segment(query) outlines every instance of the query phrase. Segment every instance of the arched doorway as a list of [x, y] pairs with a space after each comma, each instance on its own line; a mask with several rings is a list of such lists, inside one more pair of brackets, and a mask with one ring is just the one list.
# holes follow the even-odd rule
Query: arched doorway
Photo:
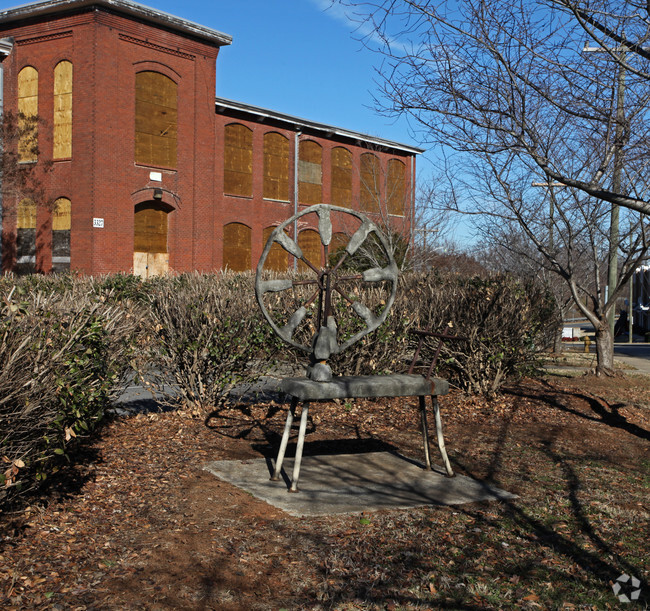
[[134, 221], [134, 248], [133, 273], [144, 278], [165, 274], [169, 270], [168, 237], [168, 217], [171, 207], [154, 201], [140, 203], [135, 206]]

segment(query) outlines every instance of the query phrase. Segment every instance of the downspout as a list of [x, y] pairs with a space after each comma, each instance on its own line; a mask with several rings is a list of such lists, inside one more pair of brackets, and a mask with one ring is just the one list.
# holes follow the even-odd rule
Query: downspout
[[[2, 130], [4, 101], [4, 71], [3, 62], [9, 55], [13, 48], [13, 38], [2, 38], [0, 41], [0, 160], [2, 159], [3, 151]], [[3, 254], [3, 200], [2, 177], [2, 167], [0, 167], [0, 269], [2, 264]]]
[[[298, 192], [299, 182], [298, 178], [299, 150], [299, 138], [301, 134], [301, 129], [298, 127], [295, 133], [294, 140], [294, 186], [294, 218], [298, 213]], [[295, 217], [293, 231], [295, 243], [298, 244], [298, 221]], [[294, 256], [294, 272], [297, 272], [298, 266], [298, 259]]]

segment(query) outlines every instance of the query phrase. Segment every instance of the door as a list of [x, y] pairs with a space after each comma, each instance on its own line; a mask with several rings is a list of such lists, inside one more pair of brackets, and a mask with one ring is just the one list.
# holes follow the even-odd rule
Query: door
[[167, 238], [168, 228], [168, 216], [169, 210], [157, 202], [145, 202], [135, 206], [134, 227], [134, 246], [133, 273], [144, 278], [167, 273], [169, 268], [168, 242]]

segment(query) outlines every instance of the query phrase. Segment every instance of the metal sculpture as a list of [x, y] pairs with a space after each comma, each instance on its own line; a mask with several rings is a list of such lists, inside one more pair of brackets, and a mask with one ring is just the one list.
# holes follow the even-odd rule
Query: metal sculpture
[[[418, 396], [420, 409], [426, 469], [432, 469], [429, 453], [425, 398], [430, 395], [435, 415], [438, 444], [448, 476], [454, 475], [445, 449], [440, 412], [437, 397], [448, 392], [449, 388], [447, 381], [430, 377], [440, 348], [426, 376], [414, 375], [411, 368], [408, 374], [395, 374], [383, 376], [333, 376], [327, 360], [346, 349], [381, 325], [386, 319], [395, 298], [398, 280], [398, 269], [386, 238], [373, 222], [361, 213], [344, 208], [321, 204], [306, 209], [290, 218], [274, 229], [266, 244], [258, 265], [255, 286], [256, 298], [266, 319], [281, 339], [310, 355], [306, 378], [284, 378], [279, 388], [292, 398], [272, 478], [279, 479], [297, 405], [303, 403], [290, 492], [298, 492], [298, 482], [310, 402], [349, 398]], [[325, 265], [309, 260], [296, 240], [290, 238], [285, 230], [293, 226], [294, 236], [300, 219], [309, 215], [316, 215], [318, 221], [308, 226], [316, 228], [324, 254]], [[286, 278], [269, 277], [265, 270], [265, 263], [276, 245], [306, 266], [308, 279], [296, 275]], [[283, 314], [284, 323], [280, 323], [264, 302], [269, 296], [297, 290], [306, 291], [299, 306], [289, 315]], [[345, 226], [345, 219], [355, 219], [357, 225], [338, 257], [332, 258], [330, 252], [333, 236], [332, 215], [340, 216], [338, 225]], [[365, 244], [379, 250], [381, 262], [355, 274], [348, 271], [346, 266]], [[385, 298], [378, 306], [364, 304], [359, 285], [381, 285], [385, 291]], [[362, 326], [347, 337], [339, 337], [341, 318], [351, 312]], [[417, 360], [425, 336], [437, 337], [441, 341], [450, 337], [423, 331], [413, 360]], [[342, 311], [333, 304], [336, 298], [347, 305]], [[304, 329], [311, 327], [314, 331], [307, 342]], [[349, 293], [348, 284], [355, 289], [355, 297]]]

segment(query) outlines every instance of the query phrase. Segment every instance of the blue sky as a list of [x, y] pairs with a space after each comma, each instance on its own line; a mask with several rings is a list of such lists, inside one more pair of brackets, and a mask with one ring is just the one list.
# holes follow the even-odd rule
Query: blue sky
[[[209, 0], [137, 0], [144, 4], [228, 34], [234, 38], [232, 44], [221, 49], [217, 63], [216, 95], [223, 97], [410, 145], [421, 145], [412, 135], [407, 120], [382, 116], [373, 109], [373, 95], [378, 92], [375, 69], [381, 61], [381, 56], [361, 44], [357, 25], [348, 19], [341, 8], [330, 8], [329, 0]], [[426, 151], [417, 161], [419, 180], [428, 179], [434, 170], [431, 160], [435, 159], [435, 151]], [[459, 241], [468, 241], [467, 229], [461, 221], [454, 233]]]
[[[186, 0], [182, 3], [170, 0], [139, 0], [155, 8], [223, 32], [233, 37], [232, 45], [222, 48], [217, 63], [217, 95], [309, 119], [412, 145], [419, 145], [410, 135], [406, 120], [396, 120], [378, 115], [371, 107], [373, 103], [372, 93], [377, 91], [374, 68], [380, 60], [380, 56], [365, 48], [354, 36], [354, 24], [346, 20], [339, 10], [324, 10], [329, 4], [328, 0]], [[427, 163], [421, 160], [420, 170], [426, 171]]]

